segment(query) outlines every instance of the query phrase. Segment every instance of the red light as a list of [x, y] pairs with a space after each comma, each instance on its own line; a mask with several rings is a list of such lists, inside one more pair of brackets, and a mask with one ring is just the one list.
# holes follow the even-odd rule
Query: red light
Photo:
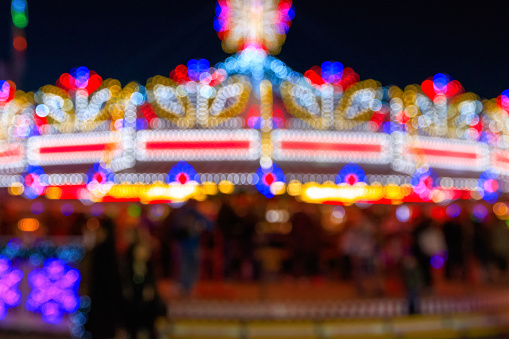
[[25, 38], [21, 36], [16, 36], [13, 40], [13, 46], [16, 51], [21, 52], [25, 51], [27, 48], [27, 42]]

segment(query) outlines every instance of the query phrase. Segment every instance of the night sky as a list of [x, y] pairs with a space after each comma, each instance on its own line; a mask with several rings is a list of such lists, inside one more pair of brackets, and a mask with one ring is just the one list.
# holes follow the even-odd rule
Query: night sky
[[[384, 85], [394, 84], [403, 88], [407, 84], [419, 83], [438, 72], [448, 73], [468, 90], [488, 98], [495, 97], [509, 87], [509, 53], [509, 4], [504, 7], [482, 7], [488, 0], [471, 7], [465, 2], [436, 4], [417, 1], [386, 1], [294, 0], [296, 15], [279, 58], [296, 71], [302, 72], [327, 60], [341, 61], [345, 67], [351, 67], [364, 79], [376, 79]], [[26, 30], [28, 44], [26, 72], [20, 88], [24, 90], [34, 90], [45, 84], [53, 84], [59, 76], [73, 67], [84, 65], [96, 71], [104, 78], [117, 78], [124, 84], [134, 80], [144, 84], [149, 77], [160, 74], [167, 76], [174, 67], [193, 58], [207, 58], [213, 65], [229, 56], [222, 51], [219, 38], [213, 28], [215, 0], [196, 0], [108, 1], [28, 0], [29, 24]], [[0, 0], [0, 58], [9, 58], [10, 21], [9, 0]]]

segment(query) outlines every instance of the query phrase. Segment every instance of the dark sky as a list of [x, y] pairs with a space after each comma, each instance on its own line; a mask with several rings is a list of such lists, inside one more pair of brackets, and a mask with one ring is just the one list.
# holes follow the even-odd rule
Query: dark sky
[[[403, 87], [408, 84], [419, 83], [438, 72], [448, 73], [461, 82], [467, 90], [488, 98], [496, 96], [509, 87], [509, 47], [509, 4], [504, 7], [486, 6], [490, 1], [479, 2], [474, 6], [461, 2], [388, 1], [294, 0], [296, 16], [279, 57], [296, 71], [302, 72], [326, 60], [341, 61], [345, 67], [351, 67], [364, 79], [374, 78], [384, 85], [394, 84]], [[26, 30], [28, 43], [26, 73], [21, 89], [34, 90], [45, 84], [54, 83], [58, 76], [73, 67], [84, 65], [96, 71], [104, 78], [117, 78], [124, 84], [134, 79], [143, 83], [150, 77], [158, 74], [167, 75], [175, 66], [192, 58], [206, 58], [213, 64], [229, 56], [221, 50], [220, 41], [213, 28], [215, 0], [141, 0], [135, 1], [91, 0], [87, 1], [51, 0], [29, 0], [29, 24]], [[9, 46], [6, 21], [11, 20], [8, 12], [9, 0], [0, 0], [3, 6], [0, 10], [0, 58], [6, 57]]]

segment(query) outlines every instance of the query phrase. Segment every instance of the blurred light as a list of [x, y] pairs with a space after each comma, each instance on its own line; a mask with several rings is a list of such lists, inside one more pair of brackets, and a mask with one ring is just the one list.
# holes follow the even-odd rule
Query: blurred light
[[70, 216], [73, 212], [73, 206], [71, 204], [67, 203], [66, 203], [61, 206], [61, 213], [65, 216]]
[[78, 291], [80, 280], [80, 274], [78, 270], [69, 267], [63, 260], [51, 258], [44, 261], [43, 268], [34, 270], [28, 275], [28, 280], [31, 290], [26, 303], [26, 307], [29, 311], [41, 313], [43, 321], [52, 324], [60, 323], [64, 313], [73, 313], [79, 308], [79, 302]]
[[347, 183], [345, 184], [353, 185], [359, 182], [367, 182], [366, 176], [364, 170], [358, 165], [353, 163], [349, 163], [341, 168], [337, 177], [336, 178], [336, 184]]
[[435, 269], [441, 269], [444, 265], [445, 261], [443, 257], [440, 255], [435, 255], [431, 257], [430, 262], [431, 266]]
[[508, 208], [506, 204], [501, 202], [497, 202], [493, 207], [493, 211], [498, 217], [502, 217], [506, 215], [508, 212]]
[[18, 229], [22, 231], [28, 232], [32, 232], [37, 230], [39, 227], [39, 222], [37, 219], [31, 218], [24, 218], [18, 221]]
[[220, 192], [224, 194], [230, 194], [234, 192], [234, 184], [231, 182], [227, 180], [222, 180], [224, 181], [219, 182], [218, 186], [219, 192]]
[[410, 209], [405, 205], [400, 205], [396, 210], [396, 215], [397, 219], [401, 222], [406, 222], [409, 220], [411, 213], [410, 214]]
[[452, 205], [447, 206], [446, 210], [446, 214], [451, 218], [455, 218], [459, 216], [461, 212], [461, 209], [459, 205], [455, 204], [450, 204]]
[[475, 217], [481, 221], [487, 216], [487, 210], [485, 206], [480, 204], [477, 205], [473, 207], [473, 214]]
[[139, 205], [135, 204], [130, 204], [128, 208], [128, 215], [131, 217], [136, 218], [140, 216], [141, 214], [141, 208]]
[[93, 216], [98, 217], [103, 213], [103, 206], [100, 204], [93, 204], [90, 208], [90, 212]]
[[21, 293], [19, 289], [19, 283], [21, 282], [23, 275], [22, 271], [18, 269], [12, 268], [10, 260], [7, 257], [0, 255], [0, 320], [4, 319], [6, 316], [8, 308], [16, 307], [20, 303], [21, 299]]
[[13, 40], [13, 46], [16, 51], [21, 52], [25, 51], [27, 48], [27, 42], [24, 36], [15, 36]]
[[44, 207], [42, 203], [38, 202], [34, 202], [31, 206], [30, 209], [32, 213], [32, 214], [37, 215], [41, 214], [44, 210]]

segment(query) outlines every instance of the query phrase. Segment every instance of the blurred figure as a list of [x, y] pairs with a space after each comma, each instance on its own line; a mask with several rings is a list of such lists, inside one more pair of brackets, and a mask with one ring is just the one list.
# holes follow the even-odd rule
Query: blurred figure
[[402, 262], [403, 270], [403, 277], [404, 283], [407, 293], [407, 310], [408, 314], [416, 314], [420, 313], [419, 304], [419, 298], [423, 285], [422, 272], [419, 267], [416, 259], [412, 256], [405, 256]]
[[500, 220], [495, 220], [490, 236], [490, 240], [491, 248], [493, 255], [494, 266], [493, 279], [496, 282], [503, 281], [507, 281], [508, 266], [509, 256], [509, 230], [505, 222]]
[[318, 254], [320, 242], [320, 228], [312, 217], [312, 205], [308, 204], [304, 205], [294, 206], [295, 212], [290, 219], [292, 227], [290, 234], [291, 243], [293, 255], [292, 258], [292, 272], [295, 277], [310, 276], [315, 276], [318, 274], [319, 258]]
[[431, 258], [436, 255], [441, 256], [445, 256], [447, 249], [443, 233], [438, 224], [428, 217], [424, 216], [419, 220], [416, 228], [414, 229], [413, 234], [414, 240], [413, 253], [421, 270], [423, 281], [425, 287], [431, 287], [433, 283], [431, 272]]
[[350, 257], [352, 268], [352, 273], [355, 284], [359, 294], [364, 295], [367, 291], [367, 284], [375, 284], [376, 293], [381, 293], [380, 283], [376, 276], [375, 258], [376, 252], [376, 230], [373, 224], [363, 212], [358, 209], [354, 208], [348, 216], [349, 220], [348, 227], [345, 232], [342, 240], [344, 253]]
[[100, 226], [96, 231], [96, 246], [91, 250], [90, 275], [90, 295], [92, 303], [87, 326], [93, 337], [99, 339], [114, 338], [122, 309], [122, 288], [120, 279], [118, 263], [115, 246], [115, 233], [113, 220], [105, 216], [100, 222]]
[[443, 225], [443, 230], [445, 241], [448, 251], [448, 256], [445, 265], [445, 276], [447, 279], [458, 278], [462, 279], [465, 278], [465, 274], [464, 241], [464, 237], [463, 226], [455, 219], [450, 219]]
[[130, 338], [134, 339], [142, 337], [156, 339], [156, 334], [154, 324], [157, 317], [165, 315], [165, 306], [158, 296], [156, 288], [156, 281], [154, 271], [151, 260], [151, 251], [150, 244], [143, 240], [138, 229], [134, 229], [134, 241], [129, 247], [127, 253], [127, 259], [126, 276], [124, 288], [124, 297], [126, 302], [125, 315], [125, 326]]
[[224, 278], [232, 278], [235, 272], [238, 260], [235, 254], [237, 248], [236, 239], [236, 233], [240, 220], [231, 205], [231, 196], [223, 196], [222, 204], [217, 217], [217, 226], [221, 232], [223, 240], [224, 266]]
[[475, 260], [476, 258], [479, 273], [477, 279], [481, 282], [485, 282], [490, 279], [489, 271], [489, 267], [492, 256], [491, 250], [490, 239], [490, 229], [489, 224], [478, 220], [472, 222], [473, 227], [472, 242], [472, 247]]
[[198, 278], [199, 264], [199, 255], [200, 241], [203, 231], [210, 227], [210, 222], [197, 210], [197, 201], [191, 199], [184, 206], [174, 211], [172, 223], [173, 233], [180, 250], [179, 281], [183, 290], [183, 295], [189, 296]]

